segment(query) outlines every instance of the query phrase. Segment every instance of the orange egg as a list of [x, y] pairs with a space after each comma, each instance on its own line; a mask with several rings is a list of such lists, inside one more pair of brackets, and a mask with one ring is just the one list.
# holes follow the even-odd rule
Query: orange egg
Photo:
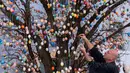
[[53, 70], [56, 68], [53, 66], [50, 68]]
[[73, 1], [76, 2], [76, 0]]
[[54, 33], [54, 29], [50, 29], [51, 34], [53, 31]]
[[56, 39], [53, 39], [50, 41], [55, 42], [56, 42]]
[[33, 3], [35, 0], [32, 0]]
[[10, 1], [9, 0], [9, 4], [12, 5], [14, 3]]
[[18, 73], [18, 70], [15, 70], [16, 73]]
[[117, 15], [120, 13], [116, 12], [116, 16]]
[[24, 29], [26, 27], [23, 25], [21, 25], [21, 28]]
[[76, 15], [76, 19], [77, 18], [80, 16]]
[[48, 8], [51, 8], [51, 5], [49, 4], [47, 4]]

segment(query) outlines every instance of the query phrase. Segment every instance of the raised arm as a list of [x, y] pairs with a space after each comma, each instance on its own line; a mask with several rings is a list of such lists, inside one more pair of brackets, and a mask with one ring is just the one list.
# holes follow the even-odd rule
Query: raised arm
[[[99, 62], [105, 62], [105, 61], [101, 52], [98, 51], [98, 48], [94, 47], [94, 45], [88, 40], [84, 34], [80, 34], [79, 37], [81, 37], [85, 42], [88, 47], [89, 53], [91, 56], [92, 58], [93, 56], [94, 61]], [[87, 55], [86, 50], [82, 50], [81, 48], [81, 50], [86, 58], [87, 59], [88, 59], [88, 55], [87, 57], [86, 53]]]
[[83, 45], [79, 47], [81, 48], [80, 49], [85, 57], [86, 60], [90, 62], [91, 61], [94, 59], [89, 55], [90, 54], [86, 52], [86, 50]]
[[93, 48], [95, 46], [86, 38], [85, 34], [80, 34], [79, 37], [81, 37], [85, 42], [88, 47], [89, 50]]

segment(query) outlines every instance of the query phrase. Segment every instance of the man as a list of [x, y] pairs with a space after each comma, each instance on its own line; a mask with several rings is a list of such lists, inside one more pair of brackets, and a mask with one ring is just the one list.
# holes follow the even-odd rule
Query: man
[[84, 55], [86, 60], [89, 61], [88, 65], [89, 69], [89, 73], [119, 73], [119, 70], [117, 66], [115, 65], [115, 61], [118, 55], [118, 51], [115, 49], [110, 50], [105, 53], [104, 56], [97, 50], [99, 49], [95, 47], [97, 46], [95, 46], [91, 43], [90, 42], [86, 37], [84, 34], [80, 34], [79, 37], [81, 37], [85, 42], [88, 47], [89, 53], [87, 53], [84, 47], [81, 47], [80, 49]]

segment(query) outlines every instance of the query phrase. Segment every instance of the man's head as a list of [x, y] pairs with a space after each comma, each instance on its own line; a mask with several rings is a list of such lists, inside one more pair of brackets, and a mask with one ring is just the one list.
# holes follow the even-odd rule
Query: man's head
[[113, 62], [117, 59], [118, 55], [118, 50], [116, 49], [110, 49], [112, 50], [108, 50], [104, 55], [104, 59], [107, 61], [105, 62]]

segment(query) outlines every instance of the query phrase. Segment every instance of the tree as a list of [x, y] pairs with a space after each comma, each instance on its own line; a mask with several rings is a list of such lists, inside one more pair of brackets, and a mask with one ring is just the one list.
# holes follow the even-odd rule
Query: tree
[[[124, 22], [120, 22], [114, 21], [111, 19], [115, 16], [120, 16], [120, 14], [115, 10], [124, 3], [127, 3], [127, 0], [108, 0], [110, 1], [102, 0], [70, 0], [19, 0], [6, 0], [8, 1], [1, 0], [0, 3], [1, 10], [4, 14], [10, 20], [7, 20], [3, 19], [1, 23], [0, 27], [5, 28], [7, 28], [2, 30], [9, 30], [13, 31], [17, 33], [17, 37], [13, 39], [19, 38], [16, 40], [21, 40], [24, 47], [23, 49], [27, 48], [26, 49], [27, 54], [25, 55], [27, 59], [25, 62], [25, 65], [21, 64], [18, 64], [18, 68], [22, 67], [23, 68], [30, 68], [29, 65], [36, 65], [37, 67], [32, 66], [30, 70], [26, 69], [25, 71], [28, 73], [33, 72], [31, 71], [41, 72], [41, 70], [38, 65], [38, 61], [42, 61], [40, 62], [44, 65], [45, 71], [47, 73], [51, 73], [54, 71], [67, 71], [72, 73], [74, 72], [78, 72], [86, 63], [81, 55], [78, 50], [78, 45], [83, 42], [82, 41], [78, 36], [79, 34], [84, 33], [85, 33], [87, 38], [93, 43], [98, 45], [101, 46], [101, 43], [111, 42], [113, 44], [111, 45], [107, 45], [107, 47], [112, 48], [116, 46], [117, 49], [119, 45], [124, 43], [119, 32], [120, 32], [125, 28], [130, 26], [130, 23], [123, 25], [125, 21], [126, 23], [128, 19], [127, 17]], [[33, 4], [39, 4], [39, 1], [42, 5], [45, 10], [45, 14], [43, 10], [36, 10], [34, 6], [30, 6]], [[110, 24], [111, 25], [116, 28], [109, 28]], [[113, 39], [115, 36], [115, 34], [118, 38]], [[102, 24], [102, 28], [100, 30], [99, 28]], [[121, 16], [125, 15], [124, 11]], [[32, 13], [36, 13], [37, 16], [33, 16], [35, 15]], [[108, 22], [104, 21], [108, 19]], [[117, 26], [118, 23], [121, 26]], [[123, 42], [119, 43], [121, 41], [123, 41]], [[21, 42], [19, 45], [20, 46]], [[51, 49], [53, 50], [48, 50]]]

